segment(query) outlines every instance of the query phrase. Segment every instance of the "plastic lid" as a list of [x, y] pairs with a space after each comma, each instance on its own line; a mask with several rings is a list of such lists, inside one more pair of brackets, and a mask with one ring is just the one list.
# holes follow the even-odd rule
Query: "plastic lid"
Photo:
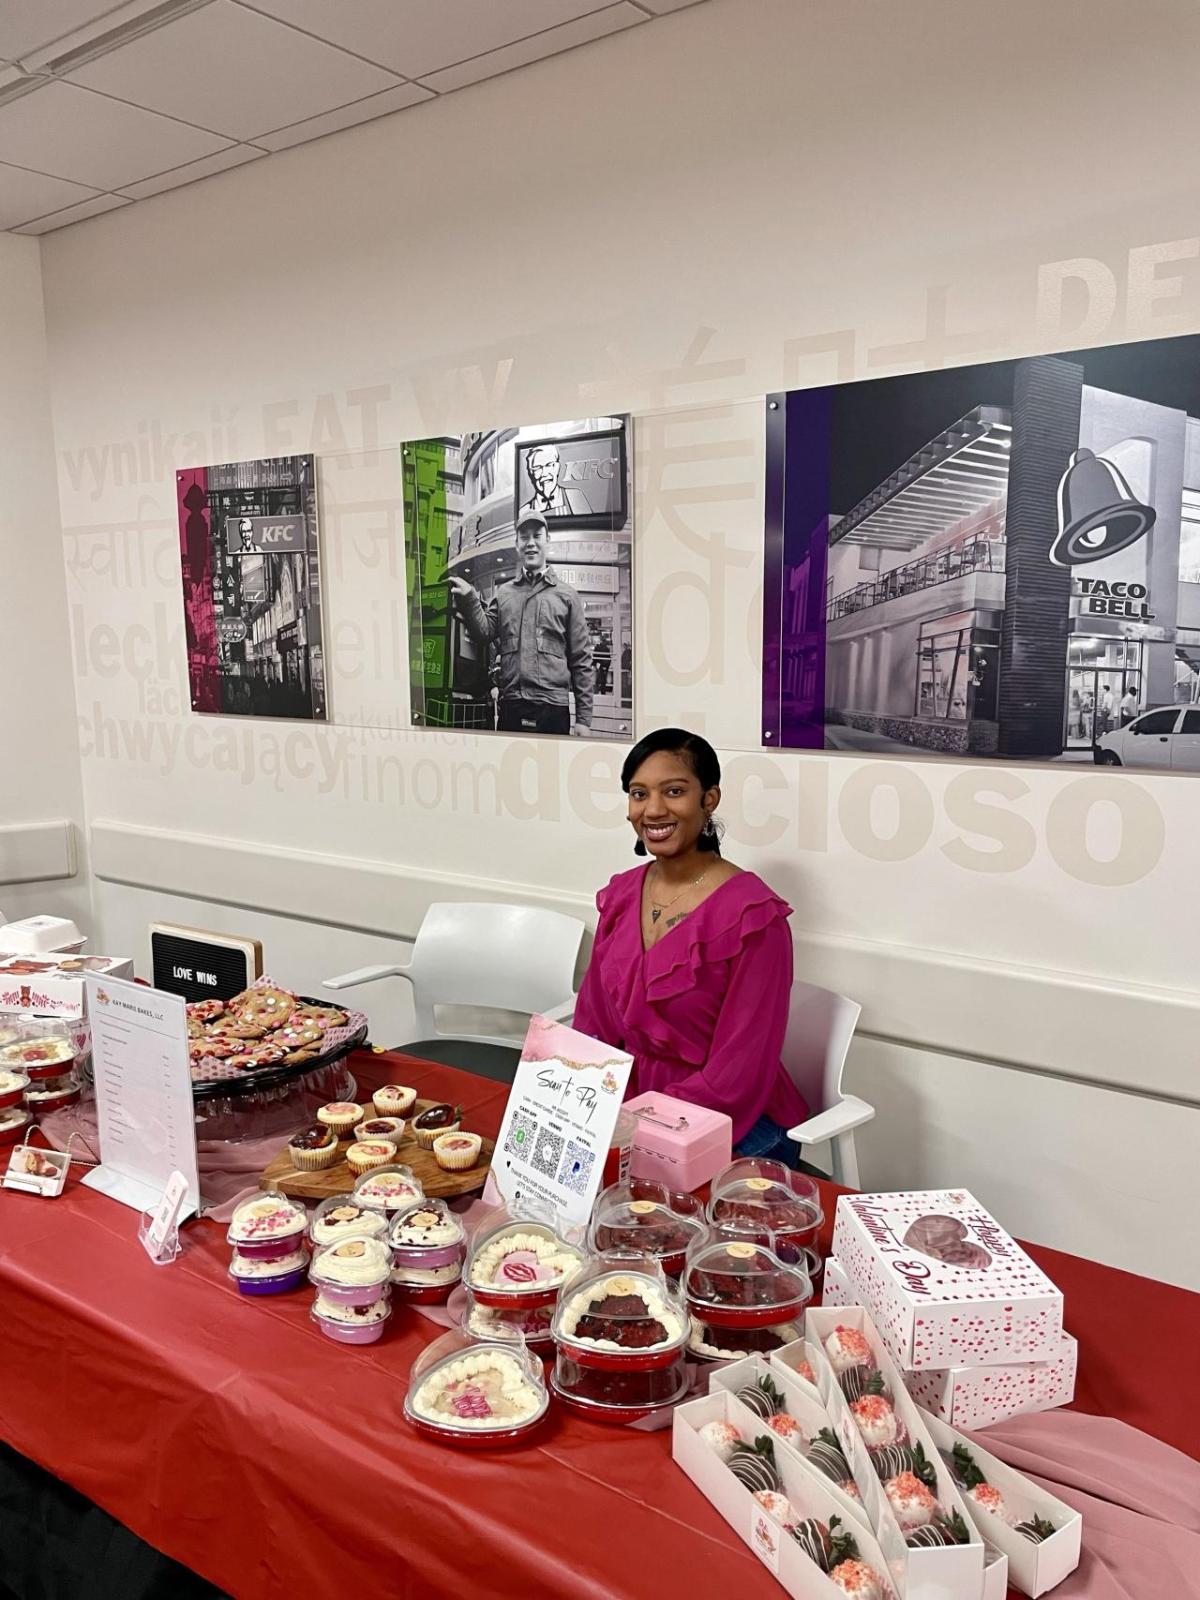
[[683, 1287], [692, 1316], [709, 1323], [732, 1327], [784, 1322], [795, 1316], [813, 1298], [811, 1280], [801, 1268], [785, 1265], [771, 1248], [751, 1241], [718, 1239], [701, 1246], [691, 1255], [683, 1277]]
[[661, 1261], [683, 1256], [703, 1238], [707, 1231], [702, 1204], [692, 1195], [676, 1193], [653, 1181], [634, 1179], [611, 1187], [598, 1196], [589, 1233], [589, 1246], [595, 1253], [650, 1257]]
[[466, 1234], [461, 1222], [443, 1199], [428, 1197], [408, 1203], [394, 1215], [390, 1230], [390, 1242], [393, 1248], [419, 1249], [423, 1247], [438, 1249], [462, 1242]]
[[315, 1242], [330, 1243], [357, 1235], [383, 1238], [387, 1231], [387, 1218], [382, 1212], [359, 1204], [351, 1194], [331, 1196], [317, 1204], [310, 1223], [310, 1236]]
[[0, 1094], [6, 1095], [16, 1093], [27, 1089], [30, 1083], [30, 1079], [27, 1073], [14, 1067], [0, 1066]]
[[564, 1225], [515, 1215], [502, 1206], [482, 1216], [473, 1235], [465, 1275], [469, 1287], [490, 1294], [518, 1297], [543, 1292], [554, 1292], [577, 1275], [584, 1251], [566, 1237]]
[[[78, 1054], [72, 1036], [73, 1030], [69, 1024], [45, 1019], [38, 1019], [22, 1025], [18, 1024], [13, 1028], [14, 1036], [0, 1046], [0, 1068], [17, 1071], [43, 1070], [60, 1063], [67, 1070]], [[5, 1024], [5, 1033], [10, 1030]]]
[[685, 1347], [690, 1329], [689, 1319], [681, 1297], [653, 1258], [593, 1257], [560, 1296], [553, 1326], [555, 1340], [584, 1360], [586, 1354], [601, 1352], [615, 1358], [627, 1358], [631, 1366], [647, 1355], [663, 1356]]
[[353, 1199], [359, 1203], [377, 1210], [395, 1211], [424, 1195], [423, 1186], [410, 1167], [401, 1164], [389, 1163], [372, 1169], [360, 1176], [354, 1184]]
[[413, 1363], [404, 1409], [408, 1420], [451, 1435], [503, 1435], [521, 1432], [540, 1421], [550, 1403], [539, 1359], [514, 1340], [479, 1340], [460, 1330], [451, 1330], [425, 1348]]
[[762, 1158], [744, 1158], [732, 1163], [713, 1180], [707, 1218], [715, 1226], [760, 1234], [768, 1230], [774, 1233], [801, 1232], [816, 1228], [824, 1218], [819, 1192], [813, 1179], [778, 1162]]
[[371, 1287], [389, 1281], [391, 1272], [390, 1250], [382, 1240], [359, 1234], [319, 1249], [315, 1255], [309, 1270], [310, 1280], [317, 1284], [340, 1288]]
[[308, 1220], [305, 1208], [277, 1190], [268, 1190], [259, 1193], [236, 1208], [227, 1231], [227, 1241], [230, 1245], [267, 1243], [305, 1232]]

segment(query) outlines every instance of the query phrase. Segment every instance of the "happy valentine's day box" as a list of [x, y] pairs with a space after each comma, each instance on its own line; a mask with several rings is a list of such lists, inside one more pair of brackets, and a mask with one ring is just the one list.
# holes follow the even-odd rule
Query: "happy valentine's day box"
[[967, 1190], [839, 1196], [832, 1247], [890, 1352], [902, 1367], [914, 1370], [1036, 1361], [1054, 1356], [1063, 1341], [1063, 1295]]

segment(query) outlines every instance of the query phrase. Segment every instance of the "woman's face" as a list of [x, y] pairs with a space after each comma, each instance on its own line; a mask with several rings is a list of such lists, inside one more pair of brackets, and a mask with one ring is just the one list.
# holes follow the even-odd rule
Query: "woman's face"
[[628, 817], [635, 831], [653, 857], [662, 858], [684, 855], [694, 847], [705, 824], [707, 813], [714, 809], [719, 799], [719, 789], [704, 792], [686, 756], [668, 752], [659, 752], [645, 759], [634, 775], [628, 792]]

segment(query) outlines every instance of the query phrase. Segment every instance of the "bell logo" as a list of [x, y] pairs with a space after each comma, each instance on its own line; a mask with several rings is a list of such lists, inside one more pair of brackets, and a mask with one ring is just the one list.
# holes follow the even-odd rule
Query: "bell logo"
[[1058, 535], [1049, 553], [1049, 562], [1064, 567], [1097, 561], [1133, 544], [1155, 525], [1156, 509], [1136, 500], [1126, 479], [1113, 463], [1085, 448], [1075, 451], [1058, 484]]

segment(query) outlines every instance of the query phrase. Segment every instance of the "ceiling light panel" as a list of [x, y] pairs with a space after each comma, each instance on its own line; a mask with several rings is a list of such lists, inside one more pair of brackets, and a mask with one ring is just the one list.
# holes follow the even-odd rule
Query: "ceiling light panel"
[[352, 0], [240, 0], [246, 4], [414, 78], [516, 42], [598, 10], [605, 0]]
[[72, 82], [240, 140], [329, 111], [397, 84], [396, 75], [227, 0], [212, 0], [211, 4], [94, 61], [70, 76]]
[[6, 160], [102, 190], [117, 189], [168, 168], [215, 153], [232, 141], [65, 83], [52, 82], [24, 98], [0, 106], [0, 148]]

